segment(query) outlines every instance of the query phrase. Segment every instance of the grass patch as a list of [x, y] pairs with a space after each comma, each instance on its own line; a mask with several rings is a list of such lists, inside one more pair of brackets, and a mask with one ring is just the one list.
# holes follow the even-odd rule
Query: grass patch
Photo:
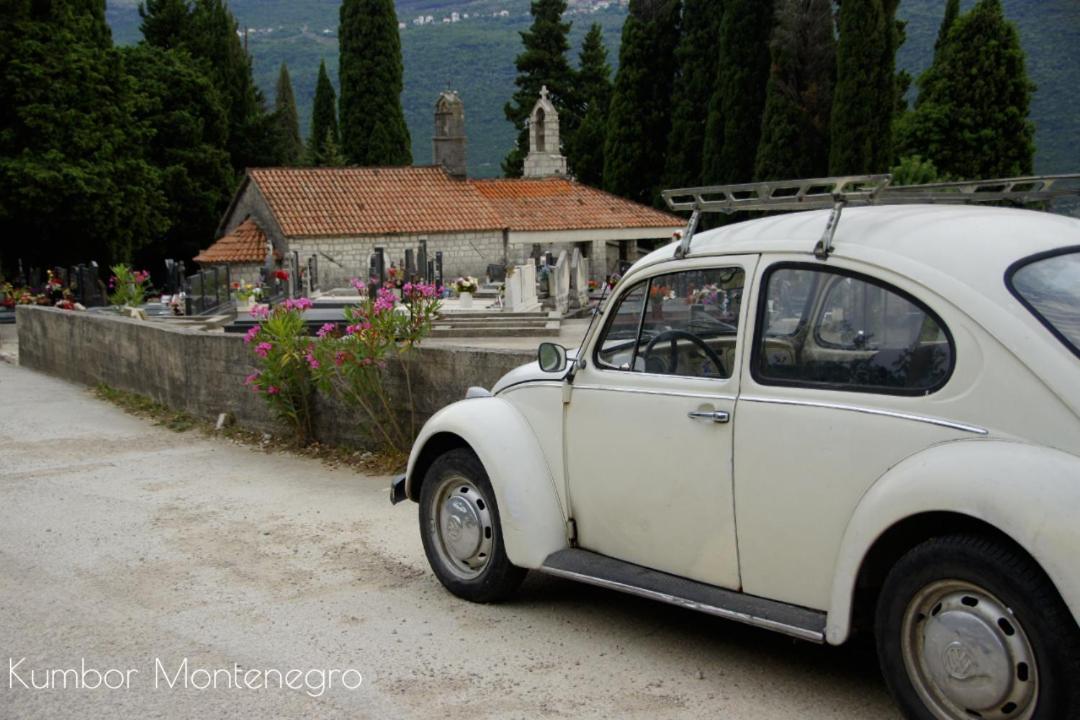
[[297, 447], [293, 441], [276, 435], [249, 430], [230, 423], [219, 431], [212, 422], [201, 419], [182, 411], [175, 410], [141, 394], [120, 390], [102, 383], [93, 388], [94, 396], [113, 404], [132, 415], [149, 420], [155, 425], [180, 433], [195, 431], [206, 437], [223, 437], [236, 443], [266, 452], [282, 452], [320, 460], [324, 465], [334, 468], [345, 467], [367, 474], [391, 474], [403, 472], [408, 457], [389, 454], [377, 453], [350, 448], [313, 443], [305, 447]]

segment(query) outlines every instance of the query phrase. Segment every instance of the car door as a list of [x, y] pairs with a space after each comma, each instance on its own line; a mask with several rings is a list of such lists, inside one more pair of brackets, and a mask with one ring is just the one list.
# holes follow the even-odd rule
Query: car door
[[615, 300], [575, 376], [566, 412], [566, 460], [569, 498], [580, 547], [645, 567], [728, 588], [739, 588], [732, 482], [732, 431], [741, 360], [739, 330], [745, 323], [742, 290], [754, 271], [756, 256], [683, 262], [656, 269], [650, 276], [626, 287]]
[[747, 593], [817, 609], [829, 608], [834, 568], [844, 532], [858, 502], [879, 477], [898, 462], [937, 443], [981, 437], [985, 431], [951, 420], [953, 401], [964, 389], [948, 387], [957, 355], [953, 334], [945, 320], [949, 305], [892, 273], [833, 257], [827, 264], [800, 258], [764, 261], [754, 302], [752, 342], [741, 382], [735, 430], [735, 491], [742, 584]]

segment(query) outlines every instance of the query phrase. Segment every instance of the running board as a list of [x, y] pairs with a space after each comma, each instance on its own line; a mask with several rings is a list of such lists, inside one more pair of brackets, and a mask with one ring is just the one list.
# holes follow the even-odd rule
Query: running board
[[826, 613], [728, 590], [664, 573], [581, 549], [564, 549], [548, 556], [539, 570], [548, 574], [671, 604], [730, 620], [782, 633], [803, 640], [823, 644], [826, 619]]

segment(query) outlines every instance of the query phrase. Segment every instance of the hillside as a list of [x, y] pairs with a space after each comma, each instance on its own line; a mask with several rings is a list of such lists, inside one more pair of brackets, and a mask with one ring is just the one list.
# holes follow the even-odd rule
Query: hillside
[[[519, 32], [529, 27], [528, 0], [397, 0], [405, 67], [404, 107], [412, 136], [415, 163], [431, 162], [431, 110], [438, 93], [447, 88], [458, 89], [466, 103], [469, 138], [470, 172], [477, 177], [499, 175], [500, 161], [515, 140], [512, 126], [505, 121], [502, 109], [514, 90], [514, 58], [520, 49]], [[1038, 86], [1031, 114], [1037, 125], [1037, 171], [1046, 173], [1080, 170], [1080, 113], [1076, 113], [1075, 84], [1080, 71], [1080, 4], [1073, 0], [1004, 0], [1007, 15], [1018, 23], [1029, 62], [1029, 72]], [[324, 57], [336, 82], [337, 48], [336, 32], [339, 0], [232, 0], [231, 6], [238, 19], [249, 28], [248, 40], [257, 82], [270, 99], [281, 61], [290, 67], [304, 131], [309, 120], [318, 64]], [[898, 56], [899, 64], [917, 76], [930, 58], [944, 0], [901, 0], [900, 16], [908, 21], [908, 40]], [[578, 0], [579, 12], [571, 12], [573, 55], [576, 62], [577, 47], [592, 21], [602, 23], [613, 66], [616, 62], [619, 34], [625, 11], [617, 5], [595, 12], [588, 12], [590, 0]], [[135, 0], [109, 1], [108, 16], [117, 42], [134, 43], [140, 38]], [[432, 15], [431, 24], [415, 25], [416, 17]], [[459, 23], [442, 22], [453, 12], [459, 13]]]

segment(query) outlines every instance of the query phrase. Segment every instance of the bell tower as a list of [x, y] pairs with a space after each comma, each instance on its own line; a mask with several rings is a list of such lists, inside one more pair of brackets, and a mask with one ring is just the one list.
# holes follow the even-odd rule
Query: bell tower
[[441, 165], [453, 177], [463, 178], [467, 177], [467, 141], [465, 131], [465, 118], [463, 102], [456, 92], [447, 90], [440, 94], [435, 106], [435, 130], [433, 138], [433, 161], [435, 165]]
[[557, 110], [550, 100], [548, 88], [544, 86], [541, 90], [539, 99], [530, 115], [529, 126], [529, 138], [530, 146], [529, 153], [524, 162], [524, 178], [538, 178], [556, 176], [568, 176], [567, 159], [561, 154], [559, 118]]

